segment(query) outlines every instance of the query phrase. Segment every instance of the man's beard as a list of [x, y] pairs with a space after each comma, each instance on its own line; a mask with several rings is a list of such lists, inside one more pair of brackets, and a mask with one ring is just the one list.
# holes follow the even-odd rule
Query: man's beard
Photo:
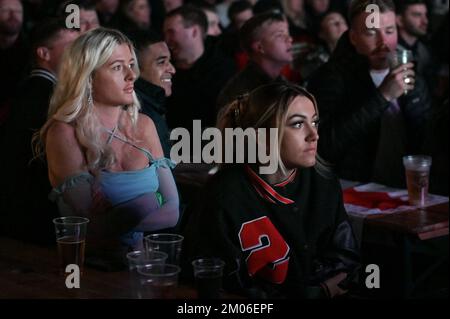
[[426, 35], [427, 33], [426, 31], [422, 31], [422, 30], [416, 27], [409, 25], [407, 25], [405, 29], [407, 33], [411, 35], [411, 36], [418, 37], [422, 37]]

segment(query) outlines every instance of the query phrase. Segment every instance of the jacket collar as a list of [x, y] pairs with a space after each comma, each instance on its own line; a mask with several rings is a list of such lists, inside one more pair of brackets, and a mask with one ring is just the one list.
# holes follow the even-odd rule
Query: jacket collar
[[147, 81], [140, 77], [135, 83], [135, 90], [139, 93], [139, 97], [143, 99], [148, 104], [155, 109], [158, 113], [162, 114], [166, 113], [165, 103], [166, 99], [165, 93], [164, 89]]
[[56, 84], [57, 80], [55, 75], [51, 72], [43, 68], [35, 68], [31, 71], [30, 76], [31, 77], [41, 77], [46, 79], [50, 81], [54, 85]]
[[283, 187], [292, 182], [293, 182], [297, 174], [297, 170], [294, 170], [285, 181], [279, 183], [272, 186], [265, 181], [257, 174], [247, 165], [245, 167], [245, 171], [250, 180], [252, 185], [260, 197], [271, 203], [276, 204], [282, 204], [287, 205], [296, 203], [292, 200], [280, 194], [275, 188], [278, 187]]

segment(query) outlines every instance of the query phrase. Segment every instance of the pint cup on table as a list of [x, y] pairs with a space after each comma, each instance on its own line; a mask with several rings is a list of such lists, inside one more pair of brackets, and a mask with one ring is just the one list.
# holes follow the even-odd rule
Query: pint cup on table
[[217, 258], [203, 258], [192, 261], [194, 271], [194, 275], [199, 299], [220, 299], [220, 292], [222, 288], [222, 282], [223, 270], [225, 263], [221, 259]]
[[403, 157], [403, 162], [405, 169], [407, 186], [408, 190], [409, 203], [414, 206], [425, 207], [428, 194], [429, 182], [429, 176], [430, 168], [432, 163], [432, 159], [430, 156], [418, 155], [411, 155]]
[[85, 243], [87, 226], [89, 219], [82, 217], [70, 216], [72, 217], [61, 217], [53, 219], [53, 222], [55, 226], [56, 238], [61, 269], [61, 273], [65, 274], [67, 265], [74, 264], [78, 266], [82, 275], [83, 269], [85, 250]]
[[140, 282], [141, 286], [142, 298], [147, 299], [174, 299], [177, 297], [176, 292], [176, 288], [178, 284], [178, 276], [181, 270], [180, 266], [169, 264], [148, 264], [137, 268], [137, 270], [140, 276]]
[[151, 234], [145, 237], [144, 241], [145, 247], [149, 252], [156, 251], [161, 251], [166, 253], [168, 256], [166, 263], [170, 264], [179, 265], [180, 259], [179, 261], [182, 248], [182, 244], [184, 237], [180, 235], [176, 234], [160, 233], [162, 234]]

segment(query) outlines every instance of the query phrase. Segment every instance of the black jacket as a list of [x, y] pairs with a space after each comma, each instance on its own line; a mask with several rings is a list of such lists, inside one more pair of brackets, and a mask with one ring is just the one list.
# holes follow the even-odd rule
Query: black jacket
[[216, 118], [216, 102], [218, 94], [230, 77], [235, 73], [236, 67], [233, 61], [220, 52], [216, 45], [207, 45], [204, 53], [194, 64], [190, 69], [185, 70], [177, 69], [172, 81], [173, 81], [172, 89], [173, 93], [167, 103], [167, 116], [168, 124], [171, 129], [178, 127], [183, 127], [192, 131], [193, 119], [202, 120], [202, 127], [210, 127], [215, 126]]
[[[374, 166], [374, 162], [379, 143], [380, 123], [384, 111], [389, 107], [389, 103], [376, 88], [370, 76], [368, 60], [363, 56], [358, 54], [349, 41], [348, 33], [345, 33], [341, 38], [335, 51], [329, 61], [321, 67], [311, 77], [308, 88], [317, 100], [321, 121], [321, 125], [319, 129], [319, 154], [336, 167], [337, 174], [341, 178], [364, 182], [371, 181]], [[430, 113], [431, 101], [426, 87], [423, 81], [417, 76], [414, 90], [398, 99], [406, 125], [407, 139], [406, 151], [412, 153], [419, 152], [422, 145], [424, 129]]]
[[166, 98], [164, 89], [149, 82], [141, 78], [139, 78], [135, 83], [135, 91], [141, 104], [141, 112], [151, 118], [155, 125], [165, 157], [170, 158], [170, 150], [171, 148], [170, 135], [165, 116], [166, 112], [165, 102], [166, 104]]
[[48, 177], [47, 163], [41, 159], [34, 159], [31, 142], [33, 134], [46, 122], [50, 98], [53, 92], [53, 83], [47, 71], [40, 69], [34, 69], [32, 75], [19, 88], [20, 95], [15, 98], [11, 115], [6, 124], [5, 134], [0, 142], [3, 151], [0, 160], [0, 167], [2, 167], [2, 176], [0, 180], [0, 216], [2, 220], [0, 224], [3, 234], [35, 243], [54, 243], [54, 228], [51, 219], [58, 216], [57, 207], [48, 198], [51, 187]]
[[350, 278], [357, 271], [359, 264], [359, 254], [356, 242], [343, 205], [339, 182], [334, 178], [324, 178], [313, 169], [303, 169], [292, 175], [282, 184], [267, 186], [278, 194], [274, 196], [263, 188], [267, 183], [261, 181], [260, 177], [248, 167], [237, 166], [226, 168], [215, 175], [208, 185], [203, 208], [198, 210], [191, 218], [186, 229], [184, 252], [187, 261], [204, 256], [220, 257], [226, 263], [223, 282], [226, 289], [259, 298], [269, 297], [290, 297], [294, 298], [319, 297], [314, 292], [320, 283], [340, 272], [348, 272]]

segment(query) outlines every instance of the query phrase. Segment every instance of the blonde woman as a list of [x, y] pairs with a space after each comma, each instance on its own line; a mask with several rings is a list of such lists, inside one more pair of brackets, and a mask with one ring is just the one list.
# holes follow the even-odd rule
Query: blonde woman
[[219, 257], [225, 261], [224, 285], [227, 289], [259, 298], [270, 297], [311, 298], [334, 297], [345, 293], [353, 281], [359, 265], [359, 254], [355, 239], [343, 205], [339, 181], [317, 161], [318, 124], [319, 120], [317, 106], [313, 97], [301, 87], [285, 83], [277, 83], [263, 86], [238, 99], [228, 106], [219, 118], [219, 127], [223, 130], [227, 128], [278, 128], [279, 148], [270, 150], [279, 160], [278, 170], [272, 174], [260, 174], [260, 164], [229, 165], [220, 170], [208, 186], [207, 200], [204, 209], [192, 217], [186, 230], [185, 249], [191, 259], [207, 256]]
[[164, 158], [155, 126], [150, 118], [138, 113], [140, 107], [133, 88], [138, 73], [137, 60], [131, 43], [121, 32], [100, 27], [81, 36], [64, 53], [56, 88], [50, 104], [48, 120], [40, 132], [40, 146], [44, 149], [48, 163], [50, 182], [54, 188], [50, 197], [57, 202], [61, 215], [88, 216], [91, 221], [89, 228], [93, 239], [89, 243], [88, 247], [118, 247], [128, 250], [138, 248], [142, 241], [143, 232], [173, 227], [177, 223], [179, 203], [177, 191], [170, 169], [172, 162]]

